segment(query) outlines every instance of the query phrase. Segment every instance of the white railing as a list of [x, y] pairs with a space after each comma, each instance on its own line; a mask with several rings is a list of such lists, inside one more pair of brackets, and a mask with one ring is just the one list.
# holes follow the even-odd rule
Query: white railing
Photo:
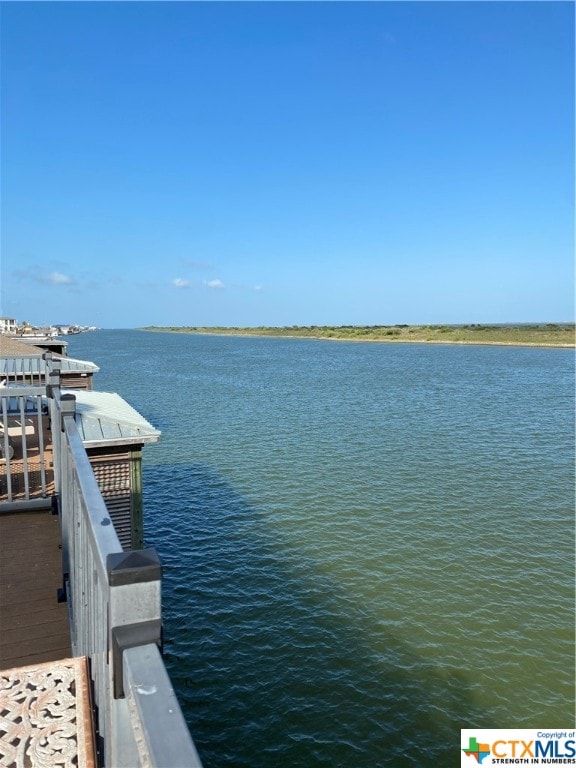
[[21, 508], [45, 507], [50, 505], [48, 490], [48, 463], [46, 459], [46, 433], [47, 427], [42, 398], [46, 393], [46, 388], [37, 386], [1, 386], [0, 391], [0, 501], [2, 511], [16, 511]]
[[[88, 657], [91, 675], [99, 765], [109, 768], [201, 768], [201, 763], [173, 689], [161, 655], [161, 564], [154, 549], [123, 551], [99, 488], [75, 422], [75, 399], [73, 395], [60, 393], [58, 368], [52, 368], [46, 387], [1, 387], [0, 418], [7, 473], [8, 490], [0, 500], [0, 508], [10, 511], [19, 508], [10, 487], [10, 432], [16, 420], [24, 424], [32, 417], [40, 441], [44, 441], [43, 420], [50, 420], [54, 470], [55, 498], [61, 522], [63, 578], [62, 596], [68, 603], [73, 656]], [[22, 501], [27, 509], [35, 502], [31, 485], [27, 480], [27, 498]], [[46, 479], [43, 474], [41, 499], [44, 506], [50, 507], [52, 498], [46, 498]], [[16, 435], [26, 456], [28, 434], [23, 431]]]
[[[73, 395], [65, 394], [54, 398], [55, 409], [59, 412], [60, 501], [64, 568], [67, 583], [73, 654], [87, 656], [90, 660], [94, 699], [98, 714], [98, 730], [102, 765], [112, 768], [202, 766], [159, 652], [161, 641], [161, 565], [154, 549], [123, 551], [101, 494], [74, 420], [75, 402]], [[56, 441], [56, 425], [52, 430]]]

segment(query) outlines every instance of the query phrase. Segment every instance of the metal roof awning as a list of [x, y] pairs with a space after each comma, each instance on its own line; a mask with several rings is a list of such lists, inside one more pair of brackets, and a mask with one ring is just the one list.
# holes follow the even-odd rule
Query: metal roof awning
[[[43, 376], [46, 372], [46, 362], [41, 356], [0, 356], [0, 376]], [[58, 358], [61, 363], [60, 369], [62, 373], [96, 373], [100, 370], [98, 366], [91, 362], [66, 357]]]
[[86, 447], [98, 447], [128, 445], [134, 445], [157, 442], [160, 438], [161, 432], [153, 427], [150, 423], [118, 394], [102, 392], [79, 390], [67, 390], [76, 397], [76, 423], [83, 442]]

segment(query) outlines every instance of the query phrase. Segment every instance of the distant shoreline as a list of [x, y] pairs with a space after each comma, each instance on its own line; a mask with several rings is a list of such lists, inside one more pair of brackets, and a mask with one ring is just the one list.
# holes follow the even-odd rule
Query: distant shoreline
[[458, 326], [310, 326], [266, 327], [203, 327], [149, 326], [137, 329], [144, 331], [178, 333], [201, 335], [235, 336], [269, 338], [295, 338], [328, 341], [344, 341], [398, 343], [419, 343], [557, 348], [572, 348], [576, 346], [575, 329], [573, 324], [532, 324], [509, 326], [475, 325]]

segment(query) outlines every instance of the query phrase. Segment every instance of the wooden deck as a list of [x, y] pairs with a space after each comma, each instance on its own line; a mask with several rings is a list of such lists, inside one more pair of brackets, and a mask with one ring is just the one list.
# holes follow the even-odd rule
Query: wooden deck
[[51, 661], [71, 656], [70, 636], [66, 603], [57, 603], [57, 590], [62, 587], [60, 536], [58, 518], [49, 511], [0, 514], [0, 669]]
[[[59, 520], [51, 511], [54, 488], [53, 457], [49, 425], [46, 416], [42, 420], [42, 442], [39, 438], [37, 419], [26, 419], [24, 425], [14, 424], [15, 416], [3, 425], [9, 439], [11, 458], [0, 457], [0, 766], [7, 768], [29, 768], [33, 766], [77, 766], [95, 768], [96, 760], [88, 661], [84, 658], [72, 658], [67, 605], [57, 601], [57, 591], [62, 588], [62, 556]], [[13, 511], [16, 502], [25, 505], [33, 501], [39, 502], [40, 510]], [[2, 512], [2, 504], [6, 507], [12, 511]]]

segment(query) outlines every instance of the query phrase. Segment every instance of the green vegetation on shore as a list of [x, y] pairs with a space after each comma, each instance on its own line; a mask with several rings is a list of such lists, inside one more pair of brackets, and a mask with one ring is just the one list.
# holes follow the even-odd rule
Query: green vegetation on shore
[[148, 331], [205, 334], [310, 338], [355, 341], [452, 343], [516, 345], [569, 347], [575, 346], [575, 324], [542, 324], [496, 325], [471, 324], [467, 325], [428, 325], [424, 326], [408, 325], [380, 326], [330, 326], [240, 327], [167, 327], [149, 326], [142, 329]]

